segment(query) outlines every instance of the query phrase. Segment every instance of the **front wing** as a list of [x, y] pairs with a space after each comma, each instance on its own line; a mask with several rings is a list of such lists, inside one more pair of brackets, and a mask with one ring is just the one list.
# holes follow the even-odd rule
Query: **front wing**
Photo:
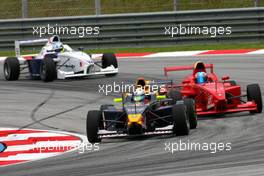
[[171, 125], [161, 128], [156, 128], [156, 130], [151, 132], [146, 132], [142, 134], [138, 135], [130, 135], [126, 133], [121, 133], [117, 131], [100, 130], [99, 131], [98, 136], [99, 134], [99, 138], [121, 138], [128, 137], [145, 136], [154, 136], [159, 135], [172, 134], [172, 130], [173, 126]]
[[85, 73], [79, 73], [77, 74], [73, 72], [66, 72], [61, 70], [57, 70], [57, 77], [58, 79], [62, 79], [78, 77], [84, 77], [96, 75], [114, 74], [118, 73], [118, 68], [116, 68], [112, 65], [104, 69], [102, 68], [98, 71], [96, 71], [89, 73], [86, 72], [86, 68], [84, 72]]
[[197, 115], [201, 116], [212, 115], [223, 114], [232, 113], [236, 113], [248, 111], [253, 111], [257, 110], [257, 105], [253, 102], [250, 101], [239, 105], [234, 108], [228, 108], [221, 110], [212, 110], [204, 111], [200, 109], [196, 109], [197, 113]]

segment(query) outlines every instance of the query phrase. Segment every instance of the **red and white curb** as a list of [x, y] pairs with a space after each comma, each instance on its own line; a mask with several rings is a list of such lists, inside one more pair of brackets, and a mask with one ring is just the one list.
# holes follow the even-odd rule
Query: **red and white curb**
[[37, 160], [55, 156], [60, 155], [64, 153], [76, 150], [84, 143], [87, 143], [87, 139], [86, 136], [65, 132], [44, 130], [26, 129], [20, 130], [12, 128], [0, 128], [0, 142], [5, 144], [7, 146], [5, 150], [0, 154], [0, 167]]
[[210, 55], [236, 55], [241, 54], [245, 55], [264, 54], [264, 49], [258, 49], [260, 50], [252, 49], [238, 49], [234, 50], [207, 50], [189, 51], [182, 51], [170, 52], [166, 52], [152, 53], [146, 54], [140, 57], [176, 57], [193, 56]]
[[[121, 58], [138, 57], [178, 57], [191, 56], [210, 55], [233, 55], [242, 54], [249, 55], [260, 54], [264, 54], [264, 49], [235, 49], [233, 50], [205, 50], [189, 51], [185, 51], [167, 52], [150, 53], [144, 52], [146, 53], [116, 53], [117, 58]], [[93, 58], [97, 58], [102, 56], [102, 54], [93, 54], [92, 56]]]
[[[137, 58], [144, 57], [177, 57], [192, 56], [211, 55], [239, 55], [237, 54], [253, 55], [264, 54], [264, 49], [235, 49], [233, 50], [207, 50], [189, 51], [184, 51], [168, 52], [164, 52], [152, 53], [148, 52], [140, 53], [116, 53], [117, 58], [122, 58], [139, 57]], [[92, 58], [97, 58], [102, 56], [102, 54], [94, 54], [93, 53]], [[4, 61], [6, 57], [0, 57], [0, 62]]]

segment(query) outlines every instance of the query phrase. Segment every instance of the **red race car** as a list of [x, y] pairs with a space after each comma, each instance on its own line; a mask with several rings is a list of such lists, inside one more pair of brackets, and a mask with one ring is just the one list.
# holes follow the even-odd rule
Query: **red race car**
[[[192, 70], [193, 73], [184, 78], [184, 79], [180, 85], [175, 84], [166, 86], [165, 91], [169, 97], [176, 101], [185, 97], [192, 98], [195, 100], [197, 115], [205, 115], [220, 114], [240, 112], [244, 111], [248, 111], [251, 113], [262, 113], [262, 97], [260, 88], [258, 84], [251, 84], [247, 86], [247, 94], [242, 96], [241, 91], [241, 86], [236, 84], [236, 82], [229, 80], [229, 76], [223, 76], [222, 80], [218, 80], [218, 78], [213, 69], [213, 64], [205, 64], [201, 61], [197, 61], [194, 65], [189, 66], [185, 66], [165, 67], [164, 70], [165, 76], [168, 76], [168, 72], [177, 71]], [[243, 97], [247, 97], [247, 100], [243, 100]], [[210, 70], [210, 72], [207, 72], [207, 69]]]

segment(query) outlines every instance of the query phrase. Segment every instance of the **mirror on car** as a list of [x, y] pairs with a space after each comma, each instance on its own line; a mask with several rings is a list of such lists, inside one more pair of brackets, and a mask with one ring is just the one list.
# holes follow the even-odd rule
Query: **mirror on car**
[[166, 95], [158, 95], [157, 98], [157, 100], [161, 100], [166, 99]]
[[122, 102], [122, 98], [115, 98], [114, 101], [115, 102], [117, 103]]
[[185, 80], [181, 83], [186, 84], [190, 84], [192, 82], [189, 80]]
[[222, 79], [222, 81], [225, 81], [230, 79], [230, 77], [228, 76], [223, 76]]

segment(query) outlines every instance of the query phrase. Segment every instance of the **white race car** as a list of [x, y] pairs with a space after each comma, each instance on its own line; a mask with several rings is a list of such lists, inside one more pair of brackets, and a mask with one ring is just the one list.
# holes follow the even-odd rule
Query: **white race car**
[[[27, 69], [32, 79], [40, 79], [46, 82], [52, 81], [55, 79], [63, 79], [75, 77], [83, 77], [95, 75], [100, 75], [113, 76], [118, 73], [118, 65], [117, 60], [115, 55], [111, 53], [106, 53], [102, 55], [101, 60], [96, 61], [91, 58], [91, 56], [85, 53], [80, 48], [80, 51], [75, 51], [69, 46], [60, 42], [59, 36], [54, 36], [49, 39], [42, 39], [22, 41], [15, 41], [15, 45], [16, 57], [7, 57], [4, 62], [4, 75], [6, 80], [17, 80], [21, 72]], [[20, 46], [23, 45], [36, 43], [40, 43], [42, 42], [46, 42], [46, 44], [38, 55], [34, 56], [21, 56], [20, 51]]]

